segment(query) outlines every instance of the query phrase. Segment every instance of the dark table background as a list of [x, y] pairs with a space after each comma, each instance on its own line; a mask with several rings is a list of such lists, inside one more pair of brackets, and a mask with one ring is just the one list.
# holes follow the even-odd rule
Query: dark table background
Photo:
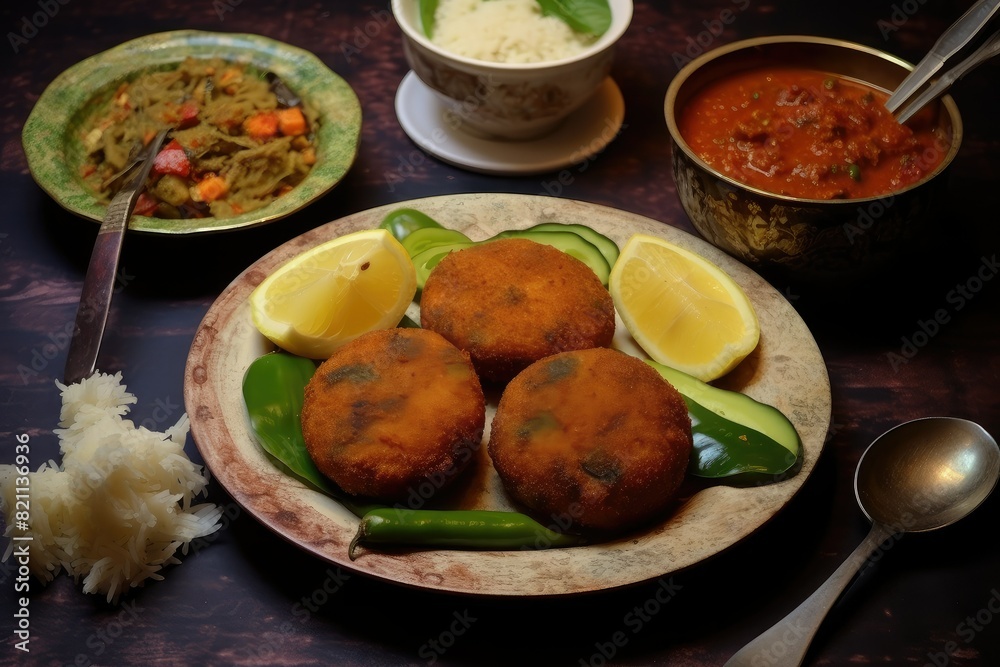
[[[970, 74], [953, 92], [965, 121], [966, 139], [952, 172], [950, 196], [930, 240], [931, 252], [913, 256], [861, 288], [818, 287], [769, 277], [808, 322], [826, 359], [832, 383], [833, 421], [828, 444], [813, 474], [794, 501], [762, 530], [710, 561], [672, 576], [677, 594], [636, 627], [628, 615], [654, 598], [658, 582], [572, 598], [518, 600], [459, 597], [406, 589], [339, 570], [300, 552], [244, 514], [215, 482], [207, 499], [226, 507], [225, 526], [156, 581], [127, 598], [129, 607], [111, 607], [63, 575], [46, 587], [32, 581], [30, 655], [13, 649], [14, 567], [0, 565], [0, 663], [50, 665], [395, 665], [399, 664], [566, 665], [720, 665], [737, 649], [789, 611], [842, 562], [869, 529], [853, 497], [853, 469], [868, 442], [900, 421], [937, 414], [969, 418], [1000, 435], [1000, 363], [998, 355], [1000, 280], [986, 280], [961, 309], [946, 296], [989, 268], [1000, 246], [995, 202], [1000, 172], [999, 60]], [[320, 224], [369, 207], [431, 195], [487, 191], [542, 194], [559, 174], [512, 178], [482, 176], [448, 166], [417, 150], [395, 121], [392, 97], [407, 68], [387, 2], [177, 1], [6, 0], [0, 12], [2, 74], [0, 123], [0, 462], [12, 462], [16, 435], [30, 435], [32, 467], [57, 454], [56, 427], [67, 323], [71, 324], [97, 226], [65, 213], [32, 182], [19, 141], [22, 124], [45, 86], [71, 64], [134, 37], [179, 28], [258, 33], [310, 50], [350, 83], [362, 102], [364, 126], [357, 163], [336, 190], [293, 217], [261, 228], [197, 238], [128, 237], [121, 264], [121, 278], [99, 367], [121, 372], [138, 399], [133, 420], [164, 427], [181, 416], [184, 362], [197, 325], [215, 298], [240, 271], [275, 246]], [[612, 72], [626, 99], [626, 126], [612, 145], [585, 165], [570, 168], [561, 196], [616, 207], [693, 231], [675, 196], [661, 103], [680, 54], [699, 38], [711, 46], [767, 34], [800, 33], [851, 39], [916, 61], [970, 2], [922, 0], [855, 0], [810, 4], [776, 0], [639, 1]], [[1000, 665], [1000, 548], [996, 539], [998, 501], [995, 495], [965, 522], [935, 533], [906, 536], [858, 580], [829, 616], [809, 655], [809, 664]], [[950, 317], [904, 365], [889, 361], [943, 307]], [[193, 441], [186, 452], [200, 463]]]

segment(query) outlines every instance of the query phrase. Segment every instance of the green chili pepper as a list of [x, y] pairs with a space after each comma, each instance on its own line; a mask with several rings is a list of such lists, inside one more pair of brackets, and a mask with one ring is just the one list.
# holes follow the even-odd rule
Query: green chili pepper
[[857, 182], [861, 181], [861, 171], [860, 167], [856, 164], [848, 164], [848, 173], [851, 179]]
[[253, 431], [263, 449], [297, 477], [340, 501], [346, 508], [360, 517], [375, 505], [369, 503], [358, 503], [333, 487], [319, 471], [308, 454], [301, 429], [301, 415], [305, 387], [317, 368], [313, 361], [285, 353], [273, 352], [257, 358], [247, 370], [242, 385], [243, 395]]
[[392, 211], [385, 216], [379, 227], [388, 231], [400, 242], [412, 232], [418, 229], [433, 228], [443, 228], [440, 224], [422, 212], [411, 208], [400, 208]]
[[348, 553], [351, 560], [356, 559], [358, 545], [373, 544], [461, 549], [499, 550], [527, 550], [584, 545], [584, 539], [578, 536], [553, 531], [524, 514], [506, 511], [472, 510], [419, 510], [404, 508], [381, 508], [369, 511], [361, 520], [358, 530], [350, 544]]

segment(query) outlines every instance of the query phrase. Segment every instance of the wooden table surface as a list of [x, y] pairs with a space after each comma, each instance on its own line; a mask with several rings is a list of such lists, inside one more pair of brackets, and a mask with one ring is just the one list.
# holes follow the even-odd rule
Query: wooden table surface
[[[662, 581], [582, 596], [526, 600], [452, 596], [399, 587], [320, 562], [291, 546], [247, 515], [213, 482], [208, 499], [226, 509], [224, 527], [156, 581], [113, 608], [63, 575], [46, 587], [30, 581], [30, 654], [16, 649], [14, 605], [17, 568], [10, 560], [0, 568], [0, 663], [42, 665], [721, 665], [735, 651], [790, 610], [829, 575], [861, 540], [869, 527], [853, 498], [853, 473], [861, 452], [875, 437], [901, 421], [938, 414], [969, 418], [1000, 434], [998, 229], [995, 201], [1000, 173], [1000, 132], [996, 126], [1000, 69], [994, 62], [972, 73], [953, 91], [965, 121], [965, 142], [952, 170], [948, 200], [933, 229], [929, 252], [908, 258], [876, 281], [850, 289], [771, 279], [810, 326], [828, 365], [833, 397], [832, 427], [826, 449], [799, 495], [763, 529], [711, 560], [671, 576], [669, 603], [657, 601]], [[134, 37], [180, 28], [257, 33], [308, 49], [349, 82], [361, 100], [364, 122], [359, 155], [350, 173], [333, 192], [285, 221], [236, 233], [188, 238], [128, 237], [100, 368], [121, 372], [139, 401], [131, 413], [136, 422], [165, 426], [183, 413], [183, 367], [197, 325], [216, 297], [241, 270], [276, 246], [322, 223], [371, 207], [432, 195], [473, 192], [551, 194], [624, 209], [694, 233], [672, 186], [662, 100], [684, 51], [770, 34], [814, 34], [857, 41], [915, 61], [971, 2], [854, 1], [808, 6], [788, 0], [638, 1], [612, 73], [626, 100], [625, 127], [604, 152], [561, 172], [523, 177], [482, 176], [446, 165], [419, 150], [401, 130], [392, 107], [395, 90], [408, 70], [387, 2], [135, 1], [8, 0], [0, 11], [2, 77], [0, 111], [0, 463], [11, 463], [17, 436], [30, 436], [32, 468], [58, 455], [55, 428], [66, 343], [97, 226], [66, 213], [36, 186], [28, 172], [19, 134], [24, 121], [46, 85], [69, 65]], [[1000, 665], [1000, 544], [995, 536], [999, 499], [994, 495], [966, 521], [939, 532], [906, 536], [861, 576], [830, 614], [808, 657], [808, 665]], [[943, 308], [946, 322], [929, 325]], [[201, 461], [190, 439], [185, 450]]]

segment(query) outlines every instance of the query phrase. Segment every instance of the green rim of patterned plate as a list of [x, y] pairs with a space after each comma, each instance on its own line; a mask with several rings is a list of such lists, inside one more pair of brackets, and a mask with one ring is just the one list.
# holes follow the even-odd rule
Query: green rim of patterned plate
[[219, 57], [276, 73], [292, 90], [321, 114], [317, 132], [318, 160], [303, 182], [265, 207], [233, 217], [174, 220], [133, 215], [129, 230], [168, 234], [215, 232], [263, 224], [289, 215], [327, 193], [345, 176], [356, 158], [361, 130], [361, 110], [358, 98], [350, 86], [310, 52], [257, 35], [182, 30], [144, 36], [88, 58], [64, 71], [44, 91], [24, 124], [22, 139], [30, 172], [39, 186], [69, 212], [100, 222], [107, 209], [84, 184], [78, 173], [84, 158], [78, 129], [88, 115], [122, 83], [148, 70], [163, 69], [182, 62], [186, 57]]

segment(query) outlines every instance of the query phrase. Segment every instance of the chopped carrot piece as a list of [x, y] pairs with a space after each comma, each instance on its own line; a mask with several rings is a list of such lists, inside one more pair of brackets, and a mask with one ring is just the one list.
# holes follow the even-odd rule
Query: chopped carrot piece
[[307, 133], [307, 124], [304, 115], [299, 107], [291, 107], [277, 110], [277, 114], [280, 132], [286, 136], [298, 136]]
[[277, 134], [278, 130], [278, 116], [274, 111], [257, 112], [249, 117], [243, 122], [243, 127], [248, 136], [260, 140], [271, 138]]
[[242, 81], [242, 71], [238, 68], [228, 68], [223, 71], [218, 80], [218, 84], [224, 87]]
[[196, 200], [204, 202], [210, 202], [215, 201], [225, 196], [228, 192], [228, 187], [225, 181], [222, 177], [215, 175], [210, 175], [195, 185]]

